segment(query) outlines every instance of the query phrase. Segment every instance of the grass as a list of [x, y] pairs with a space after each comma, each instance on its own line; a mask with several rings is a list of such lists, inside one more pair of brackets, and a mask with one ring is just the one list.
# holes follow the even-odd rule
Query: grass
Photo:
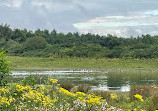
[[61, 69], [133, 69], [131, 70], [136, 69], [155, 70], [158, 70], [158, 59], [115, 59], [117, 58], [112, 59], [102, 58], [98, 59], [86, 58], [55, 58], [51, 57], [47, 58], [31, 57], [24, 57], [12, 56], [8, 56], [9, 61], [10, 59], [11, 65], [13, 70], [44, 70]]

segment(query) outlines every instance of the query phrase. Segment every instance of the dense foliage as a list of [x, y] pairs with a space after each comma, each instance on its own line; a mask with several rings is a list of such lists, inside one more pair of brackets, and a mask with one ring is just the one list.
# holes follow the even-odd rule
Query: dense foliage
[[5, 86], [7, 83], [7, 78], [11, 72], [10, 71], [9, 65], [7, 59], [3, 57], [5, 57], [5, 55], [3, 49], [2, 50], [0, 53], [0, 86]]
[[20, 30], [22, 29], [12, 29], [7, 25], [0, 25], [0, 48], [4, 48], [7, 53], [8, 54], [12, 55], [25, 56], [50, 57], [48, 56], [63, 57], [69, 56], [72, 57], [89, 57], [100, 58], [104, 57], [109, 58], [157, 58], [158, 56], [158, 36], [144, 35], [140, 37], [135, 38], [131, 37], [127, 38], [123, 38], [110, 35], [102, 36], [92, 34], [88, 33], [88, 34], [69, 33], [66, 34], [62, 33], [57, 33], [56, 30], [51, 31], [51, 32], [47, 30], [41, 30], [39, 29], [34, 32], [31, 31], [26, 29]]

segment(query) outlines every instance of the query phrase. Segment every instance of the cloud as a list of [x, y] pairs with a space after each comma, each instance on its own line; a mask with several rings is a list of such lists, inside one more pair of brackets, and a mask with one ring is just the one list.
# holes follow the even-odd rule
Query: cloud
[[150, 15], [158, 15], [158, 10], [152, 10], [148, 11], [143, 13], [143, 14]]
[[146, 15], [144, 13], [140, 15], [130, 16], [114, 16], [98, 17], [91, 20], [85, 22], [81, 22], [73, 24], [78, 30], [79, 32], [84, 33], [91, 33], [103, 35], [111, 34], [123, 37], [138, 36], [144, 34], [158, 35], [158, 16], [154, 16]]
[[[109, 33], [120, 34], [120, 35], [126, 32], [139, 34], [142, 33], [147, 33], [143, 30], [149, 29], [152, 33], [156, 33], [155, 29], [157, 28], [156, 22], [148, 22], [151, 21], [157, 21], [157, 17], [156, 11], [158, 10], [157, 3], [158, 5], [158, 0], [92, 0], [53, 0], [0, 0], [0, 23], [5, 23], [9, 24], [13, 28], [26, 28], [31, 30], [35, 30], [39, 28], [42, 29], [46, 29], [51, 30], [55, 29], [60, 32], [70, 32], [68, 31], [75, 32], [77, 28], [81, 32], [91, 32], [101, 34]], [[146, 28], [141, 28], [140, 23]], [[92, 28], [87, 27], [88, 24]], [[145, 17], [149, 15], [151, 17]], [[154, 29], [155, 32], [152, 31]]]
[[66, 2], [62, 2], [59, 0], [60, 1], [52, 0], [34, 0], [31, 2], [32, 6], [43, 8], [47, 9], [47, 10], [55, 12], [59, 12], [74, 9], [72, 8], [76, 8], [70, 3], [70, 4]]
[[18, 8], [22, 6], [22, 0], [6, 0], [4, 1], [0, 1], [0, 6], [4, 6], [8, 7], [12, 8], [10, 7], [14, 8]]

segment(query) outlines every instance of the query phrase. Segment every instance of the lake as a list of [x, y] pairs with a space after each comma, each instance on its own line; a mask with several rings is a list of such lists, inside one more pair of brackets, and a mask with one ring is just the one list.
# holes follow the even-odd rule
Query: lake
[[91, 85], [93, 90], [115, 90], [126, 91], [130, 91], [130, 87], [137, 85], [147, 85], [145, 84], [157, 85], [158, 83], [158, 73], [157, 71], [141, 70], [113, 70], [115, 69], [107, 70], [73, 70], [69, 69], [71, 70], [63, 70], [45, 71], [12, 71], [12, 78], [9, 80], [14, 81], [20, 81], [25, 78], [27, 78], [30, 74], [35, 76], [36, 79], [39, 84], [44, 84], [44, 81], [48, 79], [49, 78], [54, 78], [59, 80], [59, 83], [73, 83], [77, 85], [80, 84], [86, 84]]

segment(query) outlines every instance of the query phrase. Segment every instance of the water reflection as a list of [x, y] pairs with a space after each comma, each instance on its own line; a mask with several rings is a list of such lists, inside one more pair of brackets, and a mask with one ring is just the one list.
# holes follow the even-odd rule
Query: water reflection
[[67, 82], [76, 84], [88, 84], [92, 86], [94, 90], [114, 90], [129, 91], [131, 86], [134, 85], [157, 84], [156, 85], [158, 84], [158, 72], [136, 71], [108, 71], [86, 70], [63, 70], [65, 71], [59, 70], [61, 71], [35, 71], [31, 72], [25, 71], [13, 71], [12, 77], [11, 80], [14, 81], [19, 81], [23, 79], [23, 78], [27, 78], [29, 74], [30, 74], [34, 75], [38, 82], [38, 83], [43, 84], [45, 83], [43, 82], [49, 78], [54, 78], [58, 79], [60, 83], [63, 82]]

